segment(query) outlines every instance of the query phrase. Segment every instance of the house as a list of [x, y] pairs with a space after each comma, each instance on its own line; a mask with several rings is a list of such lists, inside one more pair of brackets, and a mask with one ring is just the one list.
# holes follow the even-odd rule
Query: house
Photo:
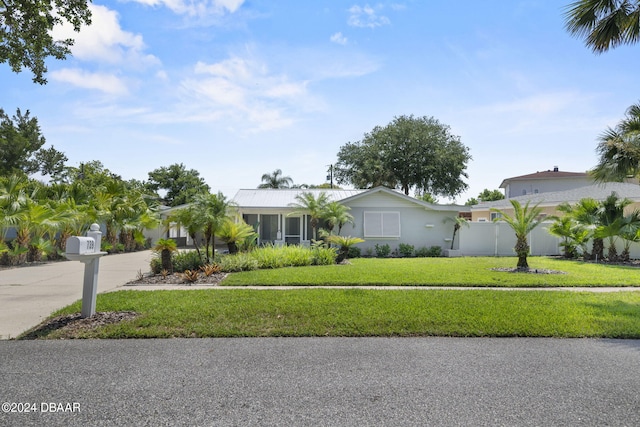
[[627, 183], [609, 182], [610, 183], [593, 183], [580, 187], [562, 191], [541, 192], [514, 197], [496, 201], [484, 202], [471, 207], [472, 217], [472, 221], [477, 222], [485, 222], [492, 221], [499, 214], [491, 209], [498, 209], [507, 212], [513, 212], [511, 200], [517, 200], [523, 207], [528, 201], [531, 207], [537, 204], [542, 210], [541, 214], [547, 216], [563, 214], [557, 210], [558, 206], [564, 203], [574, 204], [578, 203], [581, 199], [590, 198], [600, 201], [604, 200], [614, 192], [621, 198], [629, 198], [633, 203], [627, 207], [628, 211], [635, 209], [640, 209], [640, 185], [631, 183]]
[[417, 249], [423, 247], [439, 246], [445, 248], [450, 248], [453, 231], [453, 220], [464, 207], [455, 205], [441, 205], [428, 203], [383, 186], [367, 190], [305, 189], [240, 189], [232, 200], [244, 221], [255, 227], [259, 235], [259, 243], [288, 244], [298, 244], [309, 245], [312, 239], [312, 232], [309, 215], [291, 206], [297, 202], [296, 196], [309, 191], [317, 197], [321, 193], [325, 193], [330, 201], [336, 201], [351, 208], [349, 212], [354, 218], [354, 225], [348, 224], [343, 227], [341, 235], [364, 238], [365, 242], [357, 245], [363, 249], [374, 248], [376, 244], [388, 244], [393, 251], [401, 243], [412, 245]]
[[550, 170], [504, 179], [499, 187], [505, 190], [505, 195], [506, 199], [527, 195], [568, 190], [583, 187], [592, 184], [593, 180], [587, 172], [570, 172], [560, 171], [556, 165], [552, 170]]

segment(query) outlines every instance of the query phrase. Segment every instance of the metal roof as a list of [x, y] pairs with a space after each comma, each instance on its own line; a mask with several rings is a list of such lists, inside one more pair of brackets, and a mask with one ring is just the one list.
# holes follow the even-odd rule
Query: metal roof
[[232, 201], [242, 208], [288, 208], [293, 203], [297, 203], [296, 196], [305, 193], [311, 193], [316, 196], [321, 193], [325, 193], [328, 197], [330, 201], [339, 201], [356, 195], [366, 191], [361, 189], [300, 189], [242, 189], [237, 192]]

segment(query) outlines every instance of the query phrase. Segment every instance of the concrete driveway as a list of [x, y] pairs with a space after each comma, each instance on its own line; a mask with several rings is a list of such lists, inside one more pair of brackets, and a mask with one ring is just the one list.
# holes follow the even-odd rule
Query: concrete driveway
[[[84, 266], [81, 262], [65, 261], [54, 263], [0, 270], [0, 339], [7, 339], [13, 337], [38, 324], [53, 312], [82, 298]], [[101, 258], [98, 282], [98, 292], [105, 292], [121, 286], [135, 278], [138, 271], [146, 272], [150, 270], [150, 262], [153, 255], [151, 250], [131, 253], [110, 255]]]

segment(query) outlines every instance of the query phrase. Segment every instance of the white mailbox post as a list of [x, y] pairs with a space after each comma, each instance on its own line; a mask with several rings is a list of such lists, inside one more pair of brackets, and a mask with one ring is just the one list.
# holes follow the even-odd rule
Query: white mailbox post
[[85, 264], [83, 288], [82, 306], [81, 317], [85, 318], [90, 317], [95, 314], [97, 289], [99, 266], [99, 258], [105, 255], [107, 252], [100, 252], [102, 234], [99, 225], [95, 223], [91, 225], [86, 237], [78, 236], [72, 236], [67, 239], [65, 256], [69, 259], [79, 261]]

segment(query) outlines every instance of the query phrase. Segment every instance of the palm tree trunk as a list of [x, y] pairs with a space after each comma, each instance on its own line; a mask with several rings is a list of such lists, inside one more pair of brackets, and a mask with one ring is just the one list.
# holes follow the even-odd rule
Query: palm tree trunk
[[526, 237], [518, 237], [516, 245], [514, 249], [518, 257], [517, 268], [522, 269], [527, 269], [529, 268], [528, 264], [527, 259], [529, 252], [529, 246]]

